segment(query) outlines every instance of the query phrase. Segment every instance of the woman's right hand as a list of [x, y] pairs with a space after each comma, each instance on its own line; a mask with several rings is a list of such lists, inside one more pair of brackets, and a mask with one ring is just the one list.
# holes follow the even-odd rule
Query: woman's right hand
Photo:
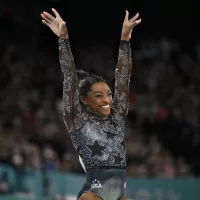
[[65, 21], [63, 21], [63, 20], [60, 16], [58, 12], [53, 8], [52, 9], [52, 10], [55, 15], [55, 17], [50, 14], [49, 13], [44, 11], [41, 15], [41, 16], [43, 19], [42, 18], [42, 22], [46, 25], [59, 37], [63, 39], [68, 39], [68, 33]]

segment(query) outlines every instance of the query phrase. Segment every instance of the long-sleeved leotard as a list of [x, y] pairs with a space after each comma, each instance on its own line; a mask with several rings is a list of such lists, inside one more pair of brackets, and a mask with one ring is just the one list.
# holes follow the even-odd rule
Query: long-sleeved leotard
[[126, 168], [125, 148], [124, 137], [124, 132], [125, 118], [128, 111], [129, 104], [128, 100], [129, 86], [132, 64], [130, 43], [127, 41], [121, 41], [120, 46], [117, 65], [115, 73], [115, 86], [114, 99], [110, 115], [106, 117], [100, 117], [84, 109], [80, 103], [78, 81], [74, 61], [70, 47], [69, 40], [59, 39], [59, 54], [61, 69], [64, 75], [63, 90], [64, 117], [64, 121], [71, 136], [72, 141], [79, 154], [82, 158], [86, 169], [93, 168]]

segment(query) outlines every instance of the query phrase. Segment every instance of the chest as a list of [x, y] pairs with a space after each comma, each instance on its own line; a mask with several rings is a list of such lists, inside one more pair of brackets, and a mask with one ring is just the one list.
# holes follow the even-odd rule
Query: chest
[[115, 140], [121, 139], [124, 134], [123, 135], [123, 130], [124, 130], [121, 124], [114, 122], [116, 121], [109, 120], [105, 121], [89, 120], [82, 129], [81, 132], [82, 137], [84, 137], [84, 139], [86, 142], [87, 143], [92, 143], [96, 141], [104, 143], [109, 143], [110, 140], [114, 141]]

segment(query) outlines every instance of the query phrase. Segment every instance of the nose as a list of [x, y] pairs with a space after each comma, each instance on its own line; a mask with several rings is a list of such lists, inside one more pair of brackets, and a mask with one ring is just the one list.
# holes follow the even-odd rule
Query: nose
[[111, 103], [111, 99], [108, 97], [104, 97], [103, 102], [109, 104]]

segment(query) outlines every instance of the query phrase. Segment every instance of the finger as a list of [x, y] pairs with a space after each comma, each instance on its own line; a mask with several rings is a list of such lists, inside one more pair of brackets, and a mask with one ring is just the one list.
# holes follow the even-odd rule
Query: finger
[[139, 13], [138, 13], [128, 21], [132, 22], [131, 23], [135, 21], [139, 16]]
[[141, 18], [137, 20], [132, 23], [133, 28], [134, 27], [140, 23], [141, 23]]
[[43, 23], [49, 27], [50, 24], [48, 22], [44, 20], [42, 20]]
[[56, 18], [54, 17], [50, 14], [46, 12], [43, 12], [43, 14], [50, 20], [52, 21]]
[[59, 13], [55, 10], [57, 9], [52, 8], [52, 10], [56, 17], [60, 17]]
[[124, 21], [128, 21], [129, 17], [129, 13], [126, 9], [126, 13], [125, 16]]
[[41, 16], [44, 20], [50, 23], [51, 23], [52, 20], [51, 20], [43, 13], [42, 12]]

